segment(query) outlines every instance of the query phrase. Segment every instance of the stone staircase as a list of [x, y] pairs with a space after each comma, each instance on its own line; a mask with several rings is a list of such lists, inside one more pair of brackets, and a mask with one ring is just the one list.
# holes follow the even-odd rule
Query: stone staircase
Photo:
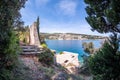
[[44, 51], [42, 47], [40, 47], [33, 45], [22, 45], [20, 46], [22, 50], [21, 55], [36, 55], [42, 53]]

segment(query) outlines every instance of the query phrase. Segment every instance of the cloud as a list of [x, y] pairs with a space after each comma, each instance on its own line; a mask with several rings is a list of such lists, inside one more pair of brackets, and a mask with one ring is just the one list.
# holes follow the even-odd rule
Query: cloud
[[[45, 9], [46, 7], [50, 7], [47, 5], [50, 0], [28, 0], [26, 4], [26, 7], [20, 10], [22, 11], [20, 11], [22, 15], [22, 20], [24, 20], [26, 26], [27, 25], [31, 25], [36, 19], [39, 14], [40, 18], [40, 32], [45, 32], [52, 33], [57, 32], [66, 33], [70, 32], [68, 33], [74, 33], [89, 34], [93, 34], [100, 35], [100, 34], [96, 32], [92, 32], [90, 29], [90, 27], [86, 21], [80, 17], [77, 16], [77, 18], [71, 18], [72, 15], [72, 17], [76, 17], [77, 14], [76, 9], [79, 5], [77, 3], [78, 0], [61, 0], [55, 1], [57, 2], [53, 4], [51, 1], [51, 5], [53, 7], [49, 9]], [[58, 15], [54, 14], [56, 15], [52, 16], [50, 15], [50, 11], [54, 13], [55, 12], [50, 9], [53, 9], [54, 11], [54, 8], [58, 10], [55, 10], [59, 12], [60, 15]], [[68, 19], [66, 19], [66, 16], [69, 16], [71, 17]], [[39, 7], [43, 7], [41, 6], [45, 7], [45, 8], [39, 9]], [[45, 13], [47, 12], [48, 14], [46, 15]], [[61, 14], [65, 16], [60, 16]], [[82, 16], [84, 16], [83, 14]]]
[[71, 22], [67, 23], [61, 22], [62, 23], [49, 21], [47, 19], [43, 19], [42, 17], [40, 27], [40, 32], [55, 33], [77, 33], [84, 34], [99, 35], [104, 36], [107, 34], [99, 34], [99, 33], [95, 31], [96, 32], [92, 32], [90, 29], [92, 28], [88, 25], [90, 24], [82, 23], [78, 22], [80, 21], [76, 22]]
[[72, 16], [76, 14], [77, 2], [76, 0], [72, 1], [74, 0], [60, 0], [60, 1], [56, 6], [58, 7], [56, 8], [58, 12], [59, 10], [61, 15], [62, 12], [64, 15], [72, 15]]
[[47, 4], [50, 0], [35, 0], [35, 4], [38, 9], [40, 6], [43, 6]]

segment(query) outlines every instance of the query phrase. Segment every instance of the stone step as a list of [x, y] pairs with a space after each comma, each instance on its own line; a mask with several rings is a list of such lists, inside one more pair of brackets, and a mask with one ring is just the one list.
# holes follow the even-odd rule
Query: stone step
[[39, 54], [45, 51], [44, 50], [42, 47], [38, 47], [33, 45], [22, 45], [20, 46], [22, 50], [21, 56], [22, 55], [34, 55]]
[[24, 55], [28, 54], [32, 54], [33, 55], [43, 53], [41, 52], [23, 52], [20, 54]]
[[30, 45], [32, 46], [28, 45], [30, 46], [19, 46], [23, 49], [30, 49], [39, 48], [36, 46]]
[[34, 51], [43, 51], [43, 48], [23, 48], [22, 50], [26, 52], [29, 51], [27, 52]]
[[22, 49], [33, 49], [40, 50], [40, 51], [44, 49], [42, 47], [32, 46], [21, 46]]
[[23, 49], [23, 52], [34, 52], [35, 50], [35, 52], [39, 50], [36, 49]]

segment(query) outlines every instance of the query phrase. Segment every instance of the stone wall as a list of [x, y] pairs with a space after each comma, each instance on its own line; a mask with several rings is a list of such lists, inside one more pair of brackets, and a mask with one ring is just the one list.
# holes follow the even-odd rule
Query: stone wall
[[37, 25], [37, 23], [35, 21], [30, 27], [30, 45], [35, 45], [39, 47], [40, 46], [40, 42], [38, 34]]

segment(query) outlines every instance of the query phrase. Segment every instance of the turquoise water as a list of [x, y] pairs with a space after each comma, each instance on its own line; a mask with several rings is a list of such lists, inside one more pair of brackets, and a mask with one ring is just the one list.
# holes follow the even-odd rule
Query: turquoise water
[[57, 53], [64, 51], [72, 52], [78, 54], [79, 54], [79, 61], [82, 62], [83, 60], [81, 56], [83, 55], [87, 55], [89, 54], [85, 53], [82, 47], [82, 42], [93, 42], [93, 43], [95, 47], [95, 48], [99, 48], [101, 46], [102, 40], [46, 40], [46, 43], [50, 49], [56, 50]]

